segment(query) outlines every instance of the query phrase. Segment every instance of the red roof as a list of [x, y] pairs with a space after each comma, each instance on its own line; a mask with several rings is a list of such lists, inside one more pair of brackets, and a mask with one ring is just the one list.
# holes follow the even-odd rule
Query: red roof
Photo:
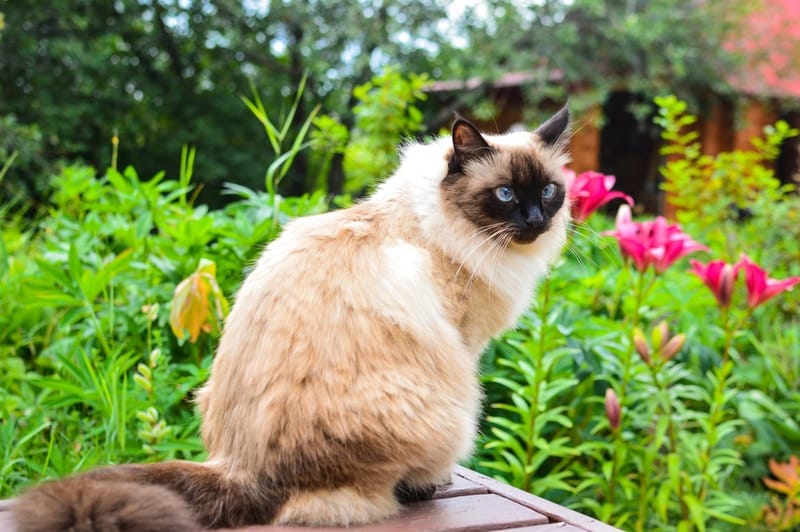
[[747, 65], [732, 75], [730, 80], [734, 87], [745, 93], [756, 95], [778, 97], [800, 98], [800, 0], [762, 0], [762, 6], [748, 17], [744, 27], [736, 42], [730, 44], [732, 49], [744, 52], [749, 57]]
[[[482, 86], [487, 86], [497, 89], [512, 87], [517, 87], [536, 80], [537, 76], [536, 72], [530, 71], [515, 71], [506, 73], [493, 81], [478, 76], [469, 78], [466, 80], [444, 80], [431, 82], [424, 88], [428, 92], [442, 92], [467, 91], [474, 90]], [[553, 70], [549, 75], [549, 81], [561, 80], [563, 76], [562, 70]]]

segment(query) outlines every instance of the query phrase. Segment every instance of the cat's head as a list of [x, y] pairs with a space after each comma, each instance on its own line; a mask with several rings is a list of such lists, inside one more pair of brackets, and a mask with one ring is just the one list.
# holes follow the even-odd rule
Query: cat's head
[[442, 198], [451, 212], [464, 218], [487, 237], [506, 243], [529, 244], [550, 230], [557, 221], [562, 227], [568, 211], [566, 183], [562, 167], [568, 158], [565, 151], [568, 140], [569, 113], [566, 106], [532, 132], [521, 132], [495, 136], [483, 136], [473, 124], [462, 118], [457, 118], [452, 127], [452, 152], [449, 157], [447, 174], [441, 183]]

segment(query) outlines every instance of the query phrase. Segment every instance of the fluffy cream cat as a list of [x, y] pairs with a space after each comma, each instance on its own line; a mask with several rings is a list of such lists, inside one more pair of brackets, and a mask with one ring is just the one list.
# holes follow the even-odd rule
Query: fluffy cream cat
[[471, 454], [482, 396], [477, 375], [479, 357], [490, 337], [511, 326], [528, 305], [536, 282], [545, 274], [565, 243], [569, 214], [562, 166], [567, 162], [568, 113], [565, 107], [532, 133], [483, 136], [466, 119], [456, 119], [451, 136], [405, 148], [399, 169], [368, 199], [351, 208], [295, 220], [269, 245], [240, 289], [224, 329], [209, 379], [198, 395], [203, 438], [210, 455], [206, 463], [175, 462], [108, 467], [33, 488], [20, 498], [14, 512], [20, 532], [86, 527], [80, 530], [179, 530], [264, 523], [314, 525], [352, 525], [384, 519], [396, 513], [401, 502], [429, 498], [437, 485], [447, 480], [456, 461]]

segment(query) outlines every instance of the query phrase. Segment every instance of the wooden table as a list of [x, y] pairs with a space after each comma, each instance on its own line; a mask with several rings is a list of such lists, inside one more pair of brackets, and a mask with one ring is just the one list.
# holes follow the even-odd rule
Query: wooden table
[[[582, 514], [517, 489], [459, 466], [456, 470], [451, 484], [438, 490], [431, 501], [409, 504], [397, 517], [380, 523], [346, 529], [355, 532], [374, 532], [431, 531], [470, 532], [504, 530], [510, 532], [620, 532], [618, 529]], [[341, 530], [329, 528], [253, 526], [238, 530], [245, 532], [317, 532]], [[0, 532], [14, 532], [8, 509], [14, 501], [0, 501]]]

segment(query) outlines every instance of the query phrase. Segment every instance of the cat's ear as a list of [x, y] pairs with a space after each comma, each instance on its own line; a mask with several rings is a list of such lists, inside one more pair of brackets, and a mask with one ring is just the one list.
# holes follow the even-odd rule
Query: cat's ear
[[545, 145], [552, 146], [558, 148], [564, 148], [569, 138], [569, 116], [568, 105], [565, 104], [563, 107], [534, 131], [543, 141]]
[[474, 125], [462, 117], [458, 115], [452, 127], [452, 135], [453, 145], [456, 152], [467, 152], [471, 153], [489, 148], [489, 145]]
[[457, 115], [452, 127], [452, 139], [454, 151], [450, 161], [450, 169], [451, 173], [462, 168], [465, 163], [475, 158], [488, 155], [494, 151], [474, 125], [462, 117]]

